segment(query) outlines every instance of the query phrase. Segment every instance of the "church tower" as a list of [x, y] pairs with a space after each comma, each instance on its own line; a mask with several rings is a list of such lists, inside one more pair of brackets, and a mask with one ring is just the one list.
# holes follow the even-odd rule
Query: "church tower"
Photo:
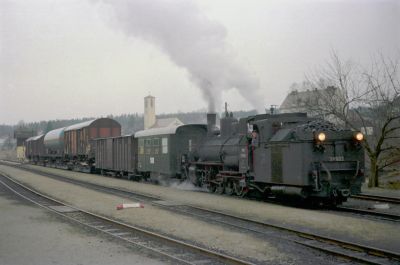
[[144, 129], [148, 129], [154, 125], [156, 121], [155, 110], [155, 97], [154, 97], [150, 95], [144, 98]]

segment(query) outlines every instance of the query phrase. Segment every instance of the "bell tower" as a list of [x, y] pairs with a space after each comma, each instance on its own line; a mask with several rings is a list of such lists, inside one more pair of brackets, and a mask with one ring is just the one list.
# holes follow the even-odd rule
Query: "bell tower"
[[148, 129], [154, 125], [156, 121], [155, 110], [155, 97], [154, 97], [150, 95], [144, 98], [144, 129]]

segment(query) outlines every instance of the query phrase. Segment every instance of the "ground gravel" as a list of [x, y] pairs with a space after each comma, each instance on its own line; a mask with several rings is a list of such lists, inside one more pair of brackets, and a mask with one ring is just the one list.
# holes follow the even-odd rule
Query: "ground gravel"
[[[378, 220], [370, 220], [358, 217], [338, 215], [333, 212], [295, 208], [262, 202], [239, 199], [233, 197], [223, 196], [206, 193], [189, 191], [166, 187], [111, 178], [88, 174], [35, 166], [30, 166], [40, 170], [107, 186], [122, 188], [146, 194], [158, 196], [163, 199], [222, 211], [233, 214], [251, 218], [261, 221], [267, 221], [276, 224], [309, 232], [320, 233], [327, 236], [332, 236], [395, 251], [400, 252], [400, 237], [397, 232], [400, 226], [396, 223], [382, 222]], [[163, 218], [179, 225], [165, 228], [185, 236], [192, 230], [192, 225], [187, 229], [183, 228], [183, 224], [192, 223], [200, 226], [199, 233], [195, 233], [195, 239], [203, 240], [210, 235], [216, 235], [210, 244], [221, 243], [221, 235], [226, 232], [221, 233], [220, 228], [208, 231], [206, 237], [202, 231], [203, 224], [197, 220], [191, 220], [187, 222], [187, 217], [169, 218], [167, 213], [162, 213], [154, 221], [149, 214], [151, 222], [158, 225], [164, 224]], [[271, 257], [276, 257], [272, 246], [268, 245], [258, 248], [258, 243], [251, 243], [247, 246], [257, 257], [259, 249], [271, 249]], [[127, 212], [119, 212], [116, 216], [124, 217]], [[148, 220], [143, 217], [135, 218], [130, 215], [133, 220]], [[99, 199], [109, 197], [103, 194], [98, 195]], [[242, 239], [243, 235], [236, 235], [238, 242]], [[98, 203], [94, 203], [89, 207], [95, 207]], [[13, 170], [7, 166], [8, 171]], [[239, 248], [245, 244], [239, 244]]]
[[57, 216], [41, 208], [26, 202], [22, 199], [3, 193], [0, 189], [0, 207], [1, 211], [0, 222], [0, 264], [5, 265], [28, 265], [37, 264], [44, 265], [65, 264], [106, 265], [110, 264], [117, 265], [131, 264], [142, 265], [152, 265], [173, 264], [170, 262], [168, 263], [144, 256], [139, 249], [133, 249], [122, 244], [103, 234], [98, 234], [92, 230], [89, 231], [84, 228]]
[[[35, 174], [5, 166], [0, 166], [0, 171], [28, 185], [37, 190], [75, 206], [103, 215], [117, 218], [125, 222], [139, 226], [154, 229], [167, 234], [172, 234], [179, 238], [197, 242], [203, 245], [230, 253], [245, 257], [252, 257], [262, 262], [273, 261], [279, 261], [279, 263], [295, 259], [290, 257], [290, 253], [281, 253], [270, 243], [243, 233], [236, 232], [229, 229], [225, 229], [220, 226], [211, 224], [186, 216], [178, 215], [151, 205], [146, 204], [144, 208], [136, 208], [119, 211], [116, 210], [116, 205], [128, 201], [119, 197], [98, 192], [79, 187], [73, 184], [63, 183], [60, 186], [60, 181], [55, 180]], [[95, 176], [81, 174], [84, 178], [95, 180]], [[123, 186], [135, 183], [122, 182]], [[78, 173], [66, 172], [65, 173], [74, 175]], [[104, 181], [111, 181], [114, 179], [104, 179]], [[151, 185], [143, 185], [150, 189]]]

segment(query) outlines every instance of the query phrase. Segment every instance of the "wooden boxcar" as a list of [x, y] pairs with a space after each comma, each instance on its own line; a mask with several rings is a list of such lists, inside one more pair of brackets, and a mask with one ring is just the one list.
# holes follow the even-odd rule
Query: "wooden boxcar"
[[135, 140], [134, 135], [128, 135], [124, 136], [109, 138], [101, 138], [93, 140], [95, 152], [96, 169], [102, 171], [103, 173], [110, 172], [113, 174], [121, 176], [128, 176], [136, 174], [137, 148], [137, 143]]
[[93, 140], [93, 147], [95, 151], [95, 168], [103, 173], [110, 171], [113, 171], [113, 161], [112, 148], [113, 138], [99, 138]]
[[202, 124], [190, 124], [188, 125], [184, 125], [150, 129], [141, 131], [134, 133], [138, 143], [138, 154], [137, 169], [139, 173], [145, 176], [147, 175], [156, 180], [163, 176], [172, 177], [181, 177], [184, 172], [182, 171], [183, 167], [181, 166], [187, 161], [184, 161], [187, 157], [193, 153], [200, 144], [206, 138], [207, 132], [207, 126]]
[[121, 125], [116, 121], [112, 119], [108, 118], [101, 118], [97, 119], [84, 122], [67, 127], [64, 131], [64, 155], [69, 159], [85, 160], [89, 158], [94, 157], [94, 150], [91, 149], [91, 140], [98, 138], [113, 137], [121, 135]]
[[28, 138], [25, 142], [25, 157], [31, 161], [35, 162], [35, 163], [39, 161], [44, 155], [45, 154], [44, 141], [44, 134], [41, 135]]

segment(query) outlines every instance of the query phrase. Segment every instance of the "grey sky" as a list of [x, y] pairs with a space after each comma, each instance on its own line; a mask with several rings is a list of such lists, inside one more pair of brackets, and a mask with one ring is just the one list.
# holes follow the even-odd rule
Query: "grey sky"
[[[174, 60], [167, 48], [151, 38], [147, 38], [140, 34], [129, 34], [122, 23], [127, 20], [132, 1], [113, 1], [117, 6], [112, 7], [107, 2], [78, 0], [52, 1], [48, 0], [24, 1], [0, 0], [0, 123], [15, 123], [19, 120], [31, 121], [139, 112], [143, 111], [143, 97], [150, 93], [157, 98], [157, 113], [207, 109], [208, 104], [205, 100], [199, 84], [182, 64], [182, 60]], [[225, 48], [238, 66], [254, 80], [243, 82], [232, 78], [225, 72], [219, 72], [208, 62], [200, 72], [208, 75], [225, 76], [232, 81], [218, 84], [222, 87], [226, 85], [216, 106], [217, 111], [222, 109], [222, 103], [227, 100], [232, 110], [250, 109], [253, 94], [266, 106], [280, 103], [286, 95], [291, 83], [302, 81], [304, 74], [313, 71], [326, 62], [332, 49], [336, 49], [341, 57], [365, 64], [374, 53], [380, 52], [392, 57], [400, 52], [400, 1], [329, 1], [197, 0], [193, 4], [198, 12], [221, 29]], [[184, 9], [182, 1], [167, 1], [168, 9], [176, 16], [183, 15], [175, 21], [192, 21], [187, 16], [192, 11]], [[239, 91], [227, 86], [245, 83]], [[174, 43], [180, 43], [178, 34], [171, 33]], [[117, 10], [124, 10], [125, 17]]]

